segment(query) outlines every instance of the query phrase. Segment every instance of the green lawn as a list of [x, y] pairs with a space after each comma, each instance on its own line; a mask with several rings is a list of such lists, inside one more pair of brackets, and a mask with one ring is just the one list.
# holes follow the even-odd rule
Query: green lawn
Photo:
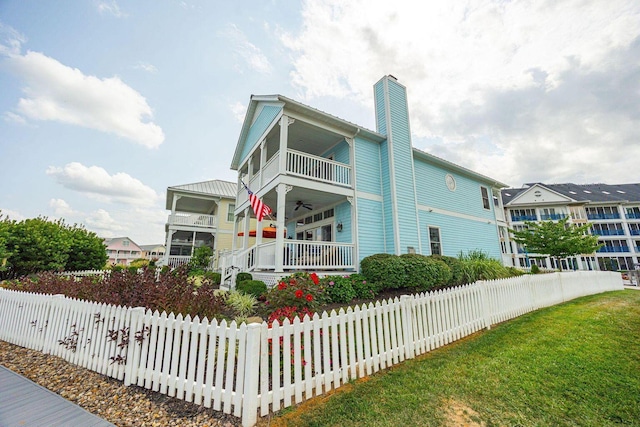
[[279, 416], [261, 420], [261, 425], [316, 426], [457, 426], [466, 424], [473, 426], [640, 426], [640, 291], [627, 290], [582, 298], [523, 316], [466, 339], [347, 386], [330, 396], [313, 399], [297, 408], [285, 410]]

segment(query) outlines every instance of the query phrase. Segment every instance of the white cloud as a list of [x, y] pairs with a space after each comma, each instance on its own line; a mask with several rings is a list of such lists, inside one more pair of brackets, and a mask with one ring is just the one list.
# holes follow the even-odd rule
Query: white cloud
[[121, 11], [119, 6], [115, 0], [109, 1], [99, 1], [97, 5], [98, 10], [101, 14], [104, 13], [108, 13], [118, 18], [122, 18], [128, 16]]
[[88, 167], [73, 161], [62, 168], [50, 166], [45, 173], [55, 178], [58, 183], [69, 189], [84, 193], [91, 197], [110, 203], [121, 203], [139, 206], [154, 206], [161, 197], [154, 190], [128, 174], [121, 172], [111, 175], [103, 168], [96, 166]]
[[27, 124], [27, 122], [25, 118], [19, 115], [12, 112], [5, 112], [3, 116], [4, 120], [9, 123], [11, 123], [23, 125]]
[[94, 211], [87, 215], [85, 219], [87, 228], [92, 230], [101, 237], [114, 237], [122, 235], [124, 231], [128, 230], [127, 224], [124, 224], [119, 221], [114, 220], [106, 210], [102, 209]]
[[6, 55], [19, 54], [21, 49], [21, 45], [26, 42], [26, 37], [10, 26], [0, 23], [0, 55]]
[[247, 110], [247, 106], [240, 102], [236, 102], [234, 103], [229, 105], [229, 107], [233, 115], [238, 122], [241, 123], [243, 122]]
[[148, 63], [143, 62], [140, 62], [133, 68], [145, 71], [151, 73], [155, 73], [159, 70], [153, 65]]
[[58, 217], [67, 219], [76, 213], [65, 200], [61, 199], [50, 199], [49, 205], [53, 210], [54, 214]]
[[260, 73], [267, 74], [271, 72], [272, 67], [267, 57], [263, 54], [261, 50], [249, 41], [244, 33], [234, 25], [230, 24], [222, 31], [219, 34], [229, 40], [234, 51], [246, 64], [252, 70]]
[[57, 121], [115, 134], [150, 148], [157, 148], [164, 140], [164, 134], [161, 128], [153, 122], [146, 120], [153, 118], [153, 111], [143, 96], [120, 80], [117, 76], [103, 79], [83, 74], [80, 70], [66, 66], [56, 60], [38, 52], [28, 52], [24, 55], [12, 54], [8, 56], [7, 61], [16, 74], [25, 80], [26, 86], [23, 90], [26, 96], [19, 100], [16, 112], [29, 119]]
[[21, 221], [27, 218], [26, 217], [26, 216], [17, 211], [12, 210], [0, 207], [0, 220], [7, 218], [17, 221]]
[[294, 56], [291, 80], [306, 100], [328, 96], [343, 99], [355, 99], [370, 109], [373, 105], [372, 84], [385, 74], [393, 74], [407, 87], [414, 145], [514, 185], [526, 180], [627, 182], [640, 179], [637, 167], [612, 169], [607, 162], [640, 157], [640, 144], [634, 143], [633, 132], [640, 123], [638, 79], [640, 72], [640, 4], [629, 0], [572, 0], [534, 3], [485, 0], [470, 3], [435, 1], [417, 3], [410, 0], [386, 1], [354, 1], [327, 0], [303, 3], [301, 32], [281, 34], [282, 41]]

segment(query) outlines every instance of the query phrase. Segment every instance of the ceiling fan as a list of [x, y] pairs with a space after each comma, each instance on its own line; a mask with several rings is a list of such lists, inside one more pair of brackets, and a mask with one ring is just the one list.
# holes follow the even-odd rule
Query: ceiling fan
[[297, 201], [296, 204], [296, 206], [294, 210], [296, 211], [301, 207], [303, 207], [309, 210], [313, 209], [312, 208], [312, 205], [307, 203], [305, 203], [301, 201]]

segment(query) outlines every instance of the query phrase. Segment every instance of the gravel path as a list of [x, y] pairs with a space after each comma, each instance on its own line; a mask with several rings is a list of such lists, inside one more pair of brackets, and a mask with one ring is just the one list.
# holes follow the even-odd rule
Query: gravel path
[[92, 413], [118, 426], [184, 426], [233, 427], [242, 425], [238, 418], [135, 386], [125, 387], [122, 382], [112, 379], [71, 364], [58, 357], [47, 355], [0, 341], [0, 364], [75, 403]]

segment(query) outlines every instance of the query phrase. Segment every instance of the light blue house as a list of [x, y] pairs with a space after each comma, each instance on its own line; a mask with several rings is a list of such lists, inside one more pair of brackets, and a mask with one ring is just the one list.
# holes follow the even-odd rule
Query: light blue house
[[[280, 273], [298, 271], [357, 271], [362, 258], [377, 253], [403, 254], [407, 253], [457, 255], [462, 251], [479, 249], [496, 258], [501, 259], [501, 234], [507, 235], [500, 195], [502, 183], [412, 147], [406, 90], [393, 76], [385, 76], [374, 85], [377, 132], [367, 129], [280, 95], [252, 96], [231, 165], [239, 173], [235, 214], [235, 239], [232, 253], [227, 254], [226, 265], [234, 265], [244, 271]], [[243, 219], [254, 216], [244, 184], [272, 209], [273, 213], [259, 224], [257, 231], [249, 230], [249, 222]], [[255, 232], [256, 240], [247, 238]]]

